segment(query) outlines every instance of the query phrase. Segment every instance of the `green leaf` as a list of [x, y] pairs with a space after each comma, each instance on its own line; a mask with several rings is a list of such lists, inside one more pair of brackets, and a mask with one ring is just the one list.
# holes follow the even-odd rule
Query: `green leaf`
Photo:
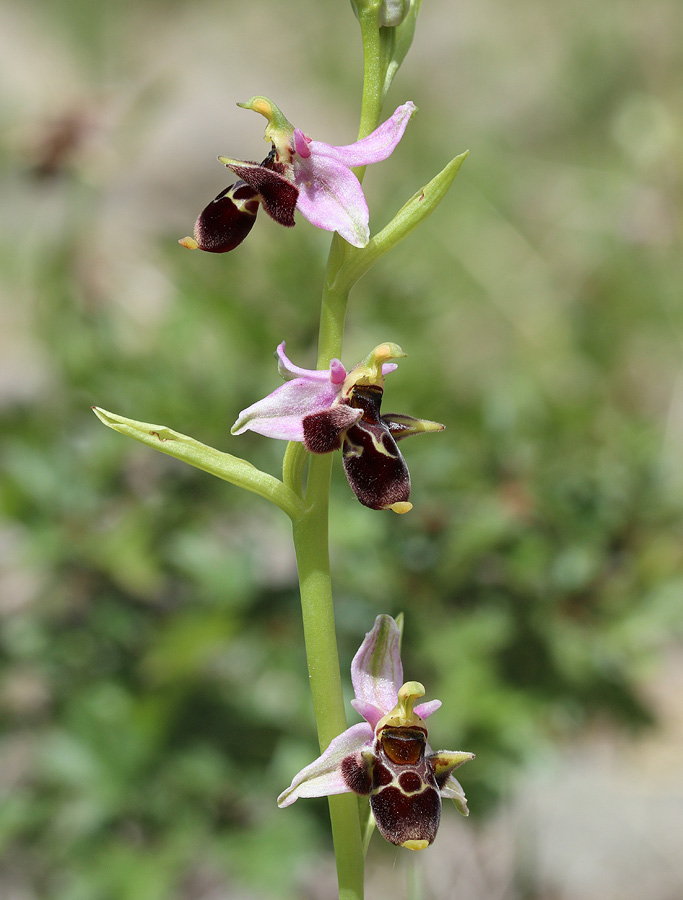
[[104, 424], [113, 429], [159, 451], [189, 464], [237, 486], [258, 494], [276, 504], [294, 520], [302, 513], [303, 504], [293, 491], [275, 477], [263, 472], [245, 460], [217, 450], [164, 426], [138, 422], [93, 406], [93, 411]]
[[396, 214], [392, 220], [376, 235], [372, 237], [366, 246], [349, 254], [349, 260], [344, 275], [352, 286], [381, 257], [406, 237], [434, 211], [446, 194], [470, 151], [465, 151], [454, 159], [426, 185], [416, 192]]

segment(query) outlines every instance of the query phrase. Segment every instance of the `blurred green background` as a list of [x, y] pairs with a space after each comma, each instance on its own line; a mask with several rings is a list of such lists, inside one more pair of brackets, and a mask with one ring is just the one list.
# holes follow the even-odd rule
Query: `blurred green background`
[[[92, 416], [90, 405], [174, 428], [278, 473], [284, 444], [228, 431], [240, 410], [278, 385], [272, 351], [283, 338], [298, 365], [313, 365], [321, 275], [330, 238], [302, 220], [288, 232], [262, 214], [245, 245], [227, 256], [191, 253], [177, 246], [201, 208], [230, 182], [215, 156], [261, 159], [263, 120], [233, 105], [257, 93], [271, 96], [297, 126], [328, 143], [350, 143], [357, 129], [361, 60], [357, 25], [347, 0], [237, 3], [57, 0], [19, 4], [0, 3], [0, 203], [5, 235], [0, 246], [0, 897], [4, 900], [211, 900], [334, 896], [325, 800], [311, 800], [278, 812], [274, 798], [318, 751], [309, 700], [288, 521], [275, 507], [108, 431]], [[427, 0], [412, 49], [390, 93], [387, 112], [410, 97], [420, 108], [394, 157], [367, 172], [366, 187], [374, 230], [454, 155], [472, 151], [447, 199], [426, 224], [359, 284], [350, 303], [344, 362], [350, 366], [382, 340], [396, 341], [410, 354], [387, 384], [384, 408], [443, 421], [446, 434], [407, 443], [415, 509], [406, 517], [370, 512], [354, 501], [338, 461], [334, 469], [331, 532], [340, 650], [345, 676], [355, 649], [379, 612], [405, 612], [404, 669], [445, 702], [429, 733], [434, 746], [475, 750], [478, 759], [461, 771], [473, 815], [462, 821], [449, 804], [436, 845], [415, 859], [375, 840], [369, 856], [370, 897], [405, 897], [409, 862], [418, 862], [424, 898], [678, 899], [683, 872], [668, 844], [682, 823], [683, 677], [683, 425], [681, 196], [683, 191], [683, 9], [678, 1], [543, 4], [535, 0]]]

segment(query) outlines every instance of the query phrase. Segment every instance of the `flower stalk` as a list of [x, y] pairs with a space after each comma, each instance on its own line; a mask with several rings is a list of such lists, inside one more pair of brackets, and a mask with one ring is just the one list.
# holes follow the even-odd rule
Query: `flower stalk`
[[[314, 414], [327, 417], [322, 432], [353, 446], [344, 456], [348, 479], [360, 501], [369, 507], [406, 512], [410, 507], [406, 493], [390, 500], [362, 488], [364, 467], [375, 452], [383, 471], [392, 470], [408, 492], [410, 484], [395, 442], [411, 434], [439, 430], [444, 426], [395, 414], [380, 415], [379, 399], [383, 389], [382, 360], [405, 355], [393, 344], [381, 345], [344, 378], [341, 360], [345, 318], [351, 288], [373, 264], [421, 223], [439, 204], [468, 154], [459, 155], [405, 204], [385, 228], [370, 238], [367, 205], [360, 186], [366, 165], [387, 158], [399, 141], [416, 107], [409, 100], [379, 126], [385, 95], [412, 41], [420, 0], [351, 0], [362, 30], [364, 72], [358, 144], [335, 147], [313, 140], [290, 124], [273, 102], [258, 96], [239, 106], [261, 113], [269, 122], [265, 133], [273, 148], [261, 163], [218, 157], [239, 180], [220, 193], [199, 215], [193, 236], [179, 241], [184, 247], [222, 253], [236, 249], [251, 230], [259, 207], [283, 226], [293, 227], [295, 209], [316, 226], [333, 232], [322, 291], [316, 372], [296, 369], [277, 350], [290, 382], [243, 412], [234, 427], [235, 434], [247, 428], [290, 441], [284, 455], [281, 480], [232, 455], [214, 449], [166, 427], [136, 421], [93, 407], [96, 414], [106, 426], [270, 500], [292, 520], [309, 680], [321, 754], [361, 726], [347, 727], [336, 639], [328, 543], [329, 491], [334, 447], [304, 443], [310, 436], [311, 410], [307, 415], [302, 398], [317, 398]], [[375, 722], [369, 690], [355, 691], [369, 730], [357, 748], [362, 754], [346, 764], [347, 792], [328, 791], [340, 900], [363, 900], [364, 857], [375, 820], [385, 837], [411, 850], [421, 849], [433, 840], [439, 818], [425, 837], [418, 821], [417, 832], [389, 833], [380, 813], [390, 795], [373, 782], [371, 754], [383, 753], [399, 774], [422, 779], [440, 816], [440, 795], [464, 802], [464, 795], [450, 772], [473, 755], [430, 750], [420, 715], [430, 715], [438, 701], [412, 707], [425, 690], [417, 681], [391, 687], [392, 703], [380, 702], [383, 718]], [[354, 793], [371, 795], [375, 817], [360, 809]], [[377, 629], [383, 635], [389, 626], [397, 649], [399, 628], [392, 619]], [[416, 770], [408, 774], [401, 767], [409, 763]], [[353, 380], [364, 363], [368, 372]], [[407, 798], [417, 792], [405, 789]]]
[[[329, 454], [311, 459], [308, 496], [313, 495], [307, 510], [292, 526], [299, 579], [302, 616], [311, 694], [321, 753], [325, 750], [331, 741], [347, 727], [342, 691], [334, 618], [328, 543], [328, 511], [331, 458]], [[329, 797], [330, 818], [336, 861], [340, 900], [363, 900], [364, 860], [357, 801], [352, 795]]]
[[[307, 509], [292, 527], [299, 579], [302, 614], [309, 679], [320, 748], [323, 753], [331, 740], [346, 729], [347, 723], [342, 691], [334, 616], [328, 542], [329, 496], [333, 455], [307, 454], [309, 458], [308, 481], [305, 500]], [[340, 900], [363, 900], [365, 855], [357, 799], [352, 795], [328, 797]], [[332, 237], [323, 290], [319, 328], [317, 368], [328, 368], [332, 359], [341, 357], [344, 327], [349, 290], [342, 277], [351, 247], [335, 233]], [[284, 458], [305, 461], [300, 453], [301, 444], [290, 444]]]
[[[307, 662], [315, 718], [321, 752], [325, 750], [333, 738], [347, 729], [347, 722], [343, 699], [334, 616], [328, 541], [329, 501], [332, 455], [310, 455], [306, 499], [306, 512], [293, 526], [293, 538], [297, 561]], [[345, 320], [351, 281], [343, 277], [352, 247], [335, 232], [331, 241], [322, 294], [318, 341], [317, 369], [327, 368], [333, 358], [341, 358]], [[363, 900], [365, 851], [357, 800], [352, 794], [328, 797], [340, 900]], [[381, 105], [374, 105], [369, 111], [365, 85], [379, 58], [366, 55], [363, 101], [359, 139], [372, 132], [381, 116]], [[290, 444], [284, 458], [302, 460], [299, 444]], [[363, 171], [356, 173], [362, 183]]]

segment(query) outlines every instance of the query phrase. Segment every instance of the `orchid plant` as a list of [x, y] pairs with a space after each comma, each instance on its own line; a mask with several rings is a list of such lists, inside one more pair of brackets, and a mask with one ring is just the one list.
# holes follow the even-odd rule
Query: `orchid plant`
[[[421, 0], [350, 0], [361, 30], [364, 54], [364, 79], [358, 141], [338, 147], [313, 139], [291, 124], [273, 101], [258, 95], [240, 106], [264, 115], [270, 151], [261, 163], [218, 157], [237, 179], [199, 213], [192, 236], [179, 241], [184, 247], [218, 253], [233, 251], [249, 236], [260, 206], [277, 222], [291, 228], [297, 211], [315, 227], [334, 232], [323, 284], [316, 370], [299, 368], [286, 356], [284, 340], [277, 348], [278, 370], [285, 383], [238, 414], [231, 434], [250, 431], [286, 442], [281, 478], [262, 471], [243, 459], [207, 446], [165, 426], [141, 422], [94, 407], [100, 420], [113, 429], [273, 502], [291, 518], [298, 570], [308, 670], [321, 756], [297, 774], [277, 802], [284, 808], [299, 798], [328, 795], [341, 900], [362, 899], [364, 856], [373, 826], [390, 842], [417, 851], [434, 842], [444, 797], [453, 799], [461, 813], [468, 814], [464, 792], [451, 772], [474, 755], [468, 752], [432, 751], [424, 720], [440, 707], [440, 701], [417, 702], [426, 691], [418, 681], [404, 682], [399, 648], [400, 622], [380, 615], [352, 662], [353, 707], [366, 721], [348, 727], [344, 706], [334, 621], [328, 542], [329, 485], [334, 452], [340, 449], [347, 479], [358, 500], [372, 511], [409, 512], [410, 475], [397, 443], [412, 435], [443, 431], [443, 425], [403, 414], [381, 413], [385, 378], [405, 355], [398, 345], [387, 340], [348, 370], [340, 361], [349, 291], [369, 268], [420, 224], [443, 199], [467, 154], [459, 155], [408, 200], [385, 227], [371, 236], [368, 209], [362, 187], [364, 166], [385, 160], [396, 150], [417, 108], [408, 100], [381, 123], [382, 104], [412, 41]], [[360, 807], [354, 794], [369, 800]]]

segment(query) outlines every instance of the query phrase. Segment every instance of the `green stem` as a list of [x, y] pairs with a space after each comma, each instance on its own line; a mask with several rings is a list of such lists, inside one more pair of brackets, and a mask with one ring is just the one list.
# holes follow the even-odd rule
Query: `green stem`
[[[335, 629], [328, 540], [329, 491], [333, 454], [310, 455], [305, 512], [293, 522], [293, 533], [299, 576], [303, 623], [311, 692], [321, 751], [347, 727], [342, 691]], [[353, 794], [329, 797], [330, 816], [337, 868], [340, 900], [363, 900], [364, 856], [357, 801]], [[344, 323], [348, 297], [342, 274], [350, 247], [336, 233], [332, 240], [324, 284], [319, 332], [318, 368], [327, 368], [332, 357], [341, 357]]]
[[328, 368], [332, 357], [341, 358], [345, 318], [350, 286], [344, 274], [353, 248], [335, 233], [332, 239], [323, 289], [319, 330], [317, 368]]
[[[310, 455], [305, 512], [293, 522], [293, 533], [299, 576], [304, 634], [311, 691], [320, 747], [323, 752], [332, 739], [343, 732], [347, 726], [342, 690], [335, 629], [328, 542], [329, 491], [333, 454]], [[364, 856], [356, 796], [340, 795], [329, 797], [330, 816], [337, 868], [340, 900], [363, 900]], [[340, 275], [347, 257], [347, 245], [336, 233], [332, 240], [322, 298], [318, 353], [318, 368], [328, 368], [331, 357], [341, 357], [344, 322], [349, 292], [337, 286], [345, 281]]]
[[[304, 632], [311, 691], [321, 753], [333, 739], [347, 728], [341, 683], [334, 619], [328, 548], [328, 501], [332, 454], [312, 458], [307, 495], [315, 497], [306, 513], [294, 523], [293, 531], [299, 576]], [[364, 860], [356, 796], [348, 794], [329, 797], [330, 815], [337, 867], [340, 900], [363, 900]]]
[[[310, 455], [304, 512], [293, 520], [293, 535], [299, 576], [303, 623], [310, 686], [321, 752], [347, 727], [341, 683], [335, 627], [329, 556], [328, 530], [330, 478], [334, 454]], [[317, 365], [319, 369], [328, 368], [332, 357], [341, 358], [344, 326], [349, 291], [353, 281], [348, 272], [353, 248], [335, 233], [331, 243], [322, 296]], [[340, 900], [363, 900], [364, 854], [357, 798], [350, 794], [329, 797], [330, 816], [337, 868]], [[360, 16], [364, 53], [364, 82], [359, 138], [365, 137], [377, 127], [381, 113], [383, 80], [377, 4], [375, 9], [361, 11]], [[303, 468], [301, 458], [288, 449], [283, 468], [284, 484], [297, 493]], [[356, 171], [361, 180], [364, 171]]]
[[364, 72], [361, 119], [358, 138], [362, 139], [371, 133], [377, 126], [380, 120], [383, 98], [383, 91], [385, 75], [385, 68], [382, 64], [382, 51], [379, 24], [379, 4], [362, 8], [359, 14], [364, 56]]

